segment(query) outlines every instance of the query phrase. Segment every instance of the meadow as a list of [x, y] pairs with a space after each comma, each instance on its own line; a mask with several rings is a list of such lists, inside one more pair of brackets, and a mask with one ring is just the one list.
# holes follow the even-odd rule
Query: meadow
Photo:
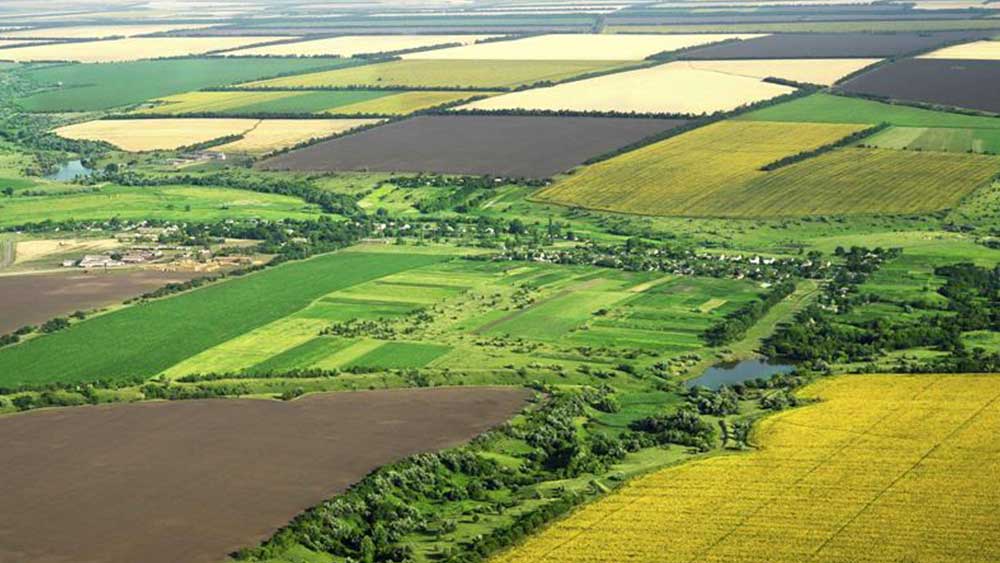
[[538, 88], [497, 96], [462, 106], [457, 109], [498, 110], [518, 109], [557, 112], [567, 110], [581, 112], [660, 113], [697, 115], [731, 110], [744, 105], [769, 99], [795, 91], [790, 87], [761, 81], [755, 78], [694, 69], [683, 62], [674, 63], [596, 77], [543, 88]]
[[1, 59], [17, 62], [71, 61], [85, 63], [100, 63], [123, 62], [166, 57], [180, 57], [227, 50], [282, 39], [282, 37], [264, 37], [163, 37], [149, 38], [141, 37], [84, 42], [61, 43], [4, 49], [0, 55]]
[[813, 384], [799, 394], [820, 402], [763, 419], [752, 438], [761, 447], [750, 452], [719, 456], [652, 473], [583, 508], [492, 561], [496, 563], [593, 563], [627, 561], [749, 561], [796, 562], [805, 560], [890, 562], [903, 560], [976, 562], [1000, 557], [992, 515], [999, 497], [990, 485], [1000, 446], [994, 429], [1000, 414], [1000, 377], [987, 375], [913, 376], [846, 376]]
[[856, 125], [771, 123], [744, 121], [725, 121], [700, 128], [598, 163], [572, 174], [532, 197], [538, 201], [612, 211], [654, 215], [711, 216], [728, 207], [746, 203], [726, 196], [742, 193], [741, 186], [766, 174], [759, 168], [782, 158], [832, 143], [862, 128]]
[[253, 58], [233, 59], [211, 58], [189, 58], [106, 64], [74, 64], [38, 67], [25, 70], [24, 75], [27, 79], [52, 89], [19, 98], [16, 102], [27, 111], [50, 112], [101, 110], [140, 103], [151, 99], [208, 87], [219, 87], [234, 83], [288, 74], [301, 73], [341, 67], [358, 63], [349, 59], [287, 59]]
[[268, 270], [172, 297], [137, 305], [86, 320], [60, 332], [35, 339], [0, 351], [0, 386], [98, 380], [132, 380], [148, 378], [189, 357], [305, 308], [312, 301], [326, 294], [387, 275], [449, 259], [447, 255], [410, 254], [396, 253], [390, 261], [384, 255], [352, 252], [327, 254], [309, 260], [282, 265]]
[[21, 196], [0, 199], [0, 226], [7, 227], [50, 220], [55, 222], [71, 220], [152, 219], [207, 222], [231, 218], [257, 218], [278, 220], [284, 218], [309, 219], [319, 216], [319, 209], [297, 198], [280, 195], [259, 193], [227, 188], [215, 187], [162, 186], [154, 187], [127, 187], [107, 185], [96, 191], [40, 196]]
[[390, 88], [396, 87], [505, 89], [545, 81], [558, 81], [593, 72], [604, 71], [623, 66], [621, 61], [497, 61], [486, 64], [480, 61], [467, 61], [402, 60], [362, 66], [247, 83], [242, 85], [249, 88], [277, 88], [369, 87]]

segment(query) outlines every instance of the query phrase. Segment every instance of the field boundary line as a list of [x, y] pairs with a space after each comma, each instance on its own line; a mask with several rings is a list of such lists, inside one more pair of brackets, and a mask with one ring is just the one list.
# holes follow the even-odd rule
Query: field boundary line
[[873, 506], [895, 486], [909, 475], [935, 453], [941, 446], [949, 441], [961, 431], [967, 428], [969, 424], [989, 408], [1000, 401], [1000, 394], [997, 394], [958, 425], [946, 436], [936, 443], [913, 464], [882, 489], [851, 517], [846, 521], [812, 553], [810, 560], [816, 560], [824, 549], [863, 514]]

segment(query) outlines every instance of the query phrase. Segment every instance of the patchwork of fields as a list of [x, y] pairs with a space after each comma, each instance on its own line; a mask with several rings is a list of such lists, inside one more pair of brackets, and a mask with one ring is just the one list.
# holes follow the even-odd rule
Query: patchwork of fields
[[848, 376], [816, 383], [801, 393], [821, 402], [763, 419], [754, 437], [761, 449], [693, 462], [640, 478], [614, 493], [581, 509], [493, 561], [500, 563], [658, 561], [744, 561], [797, 562], [806, 560], [887, 562], [918, 558], [922, 560], [976, 562], [1000, 557], [994, 510], [1000, 499], [991, 484], [1000, 449], [995, 429], [1000, 417], [1000, 379], [996, 376], [882, 376]]

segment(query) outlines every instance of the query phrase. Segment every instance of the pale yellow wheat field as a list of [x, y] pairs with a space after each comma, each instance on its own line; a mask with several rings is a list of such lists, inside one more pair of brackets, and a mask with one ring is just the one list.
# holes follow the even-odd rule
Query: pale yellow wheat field
[[783, 59], [692, 61], [684, 63], [693, 69], [758, 79], [779, 78], [796, 82], [829, 86], [846, 76], [878, 62], [882, 59], [871, 58], [867, 59]]
[[732, 39], [751, 39], [762, 35], [741, 34], [691, 34], [687, 35], [625, 34], [618, 35], [600, 34], [552, 34], [507, 41], [500, 41], [408, 54], [403, 58], [412, 59], [504, 60], [607, 60], [618, 61], [631, 60], [640, 61], [653, 54]]
[[306, 56], [333, 55], [348, 57], [363, 54], [385, 53], [448, 44], [470, 44], [482, 39], [493, 37], [489, 35], [374, 35], [370, 36], [349, 36], [320, 39], [238, 50], [227, 54], [237, 56], [249, 55], [254, 56], [264, 55], [271, 56]]
[[979, 41], [947, 47], [922, 55], [917, 58], [940, 59], [981, 60], [1000, 60], [1000, 41]]
[[510, 109], [545, 110], [550, 111], [568, 110], [575, 111], [699, 114], [731, 110], [744, 105], [769, 99], [795, 91], [791, 87], [763, 82], [758, 79], [690, 68], [684, 61], [561, 84], [551, 87], [525, 90], [467, 104], [457, 109], [501, 110]]
[[824, 380], [803, 389], [802, 396], [819, 399], [819, 403], [764, 418], [753, 435], [760, 449], [688, 463], [643, 477], [583, 508], [492, 561], [498, 563], [668, 563], [677, 562], [778, 563], [822, 562], [829, 563], [976, 563], [1000, 560], [1000, 490], [995, 484], [1000, 465], [1000, 376], [992, 375], [845, 376]]
[[293, 146], [312, 139], [322, 138], [381, 121], [376, 119], [306, 119], [292, 120], [271, 119], [263, 121], [245, 134], [243, 139], [212, 149], [227, 152], [252, 153], [263, 153]]
[[0, 59], [18, 62], [43, 61], [106, 62], [118, 62], [156, 58], [193, 55], [257, 44], [286, 38], [278, 37], [158, 37], [152, 38], [139, 37], [125, 39], [40, 45], [0, 50]]
[[23, 30], [1, 33], [4, 38], [46, 38], [98, 39], [110, 37], [129, 37], [180, 30], [203, 29], [214, 24], [138, 24], [136, 25], [104, 25], [70, 26]]
[[134, 120], [116, 120], [92, 121], [68, 126], [55, 130], [57, 134], [66, 138], [104, 141], [127, 151], [173, 150], [180, 147], [209, 141], [223, 137], [245, 133], [258, 124], [259, 120], [253, 119], [136, 119]]

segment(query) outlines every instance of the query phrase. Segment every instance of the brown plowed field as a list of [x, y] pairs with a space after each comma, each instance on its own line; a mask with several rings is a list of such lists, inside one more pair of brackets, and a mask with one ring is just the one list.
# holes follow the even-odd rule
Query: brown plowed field
[[262, 167], [273, 170], [361, 170], [407, 172], [426, 172], [544, 178], [563, 172], [587, 160], [684, 124], [685, 120], [632, 118], [520, 116], [422, 116], [382, 126], [324, 142], [265, 161]]
[[5, 334], [27, 325], [36, 325], [55, 317], [67, 315], [79, 310], [85, 311], [108, 306], [159, 288], [169, 283], [185, 281], [205, 274], [196, 272], [164, 272], [141, 270], [84, 273], [81, 269], [60, 273], [10, 275], [0, 276], [0, 334]]
[[777, 34], [753, 39], [718, 44], [690, 50], [679, 58], [688, 60], [747, 59], [821, 58], [886, 57], [898, 56], [932, 49], [946, 44], [987, 38], [996, 33], [989, 31], [948, 31], [926, 33], [910, 32], [878, 34], [874, 33], [826, 33], [804, 34]]
[[971, 109], [1000, 114], [1000, 61], [984, 60], [916, 59], [904, 59], [899, 61], [881, 66], [844, 82], [839, 88], [845, 92], [876, 97]]
[[259, 400], [210, 400], [110, 405], [39, 411], [0, 418], [0, 442], [4, 449], [0, 472], [0, 563], [217, 563], [234, 550], [266, 539], [301, 511], [339, 493], [377, 467], [412, 454], [456, 445], [508, 419], [522, 407], [528, 395], [524, 390], [493, 388], [442, 388], [314, 395], [290, 402]]

